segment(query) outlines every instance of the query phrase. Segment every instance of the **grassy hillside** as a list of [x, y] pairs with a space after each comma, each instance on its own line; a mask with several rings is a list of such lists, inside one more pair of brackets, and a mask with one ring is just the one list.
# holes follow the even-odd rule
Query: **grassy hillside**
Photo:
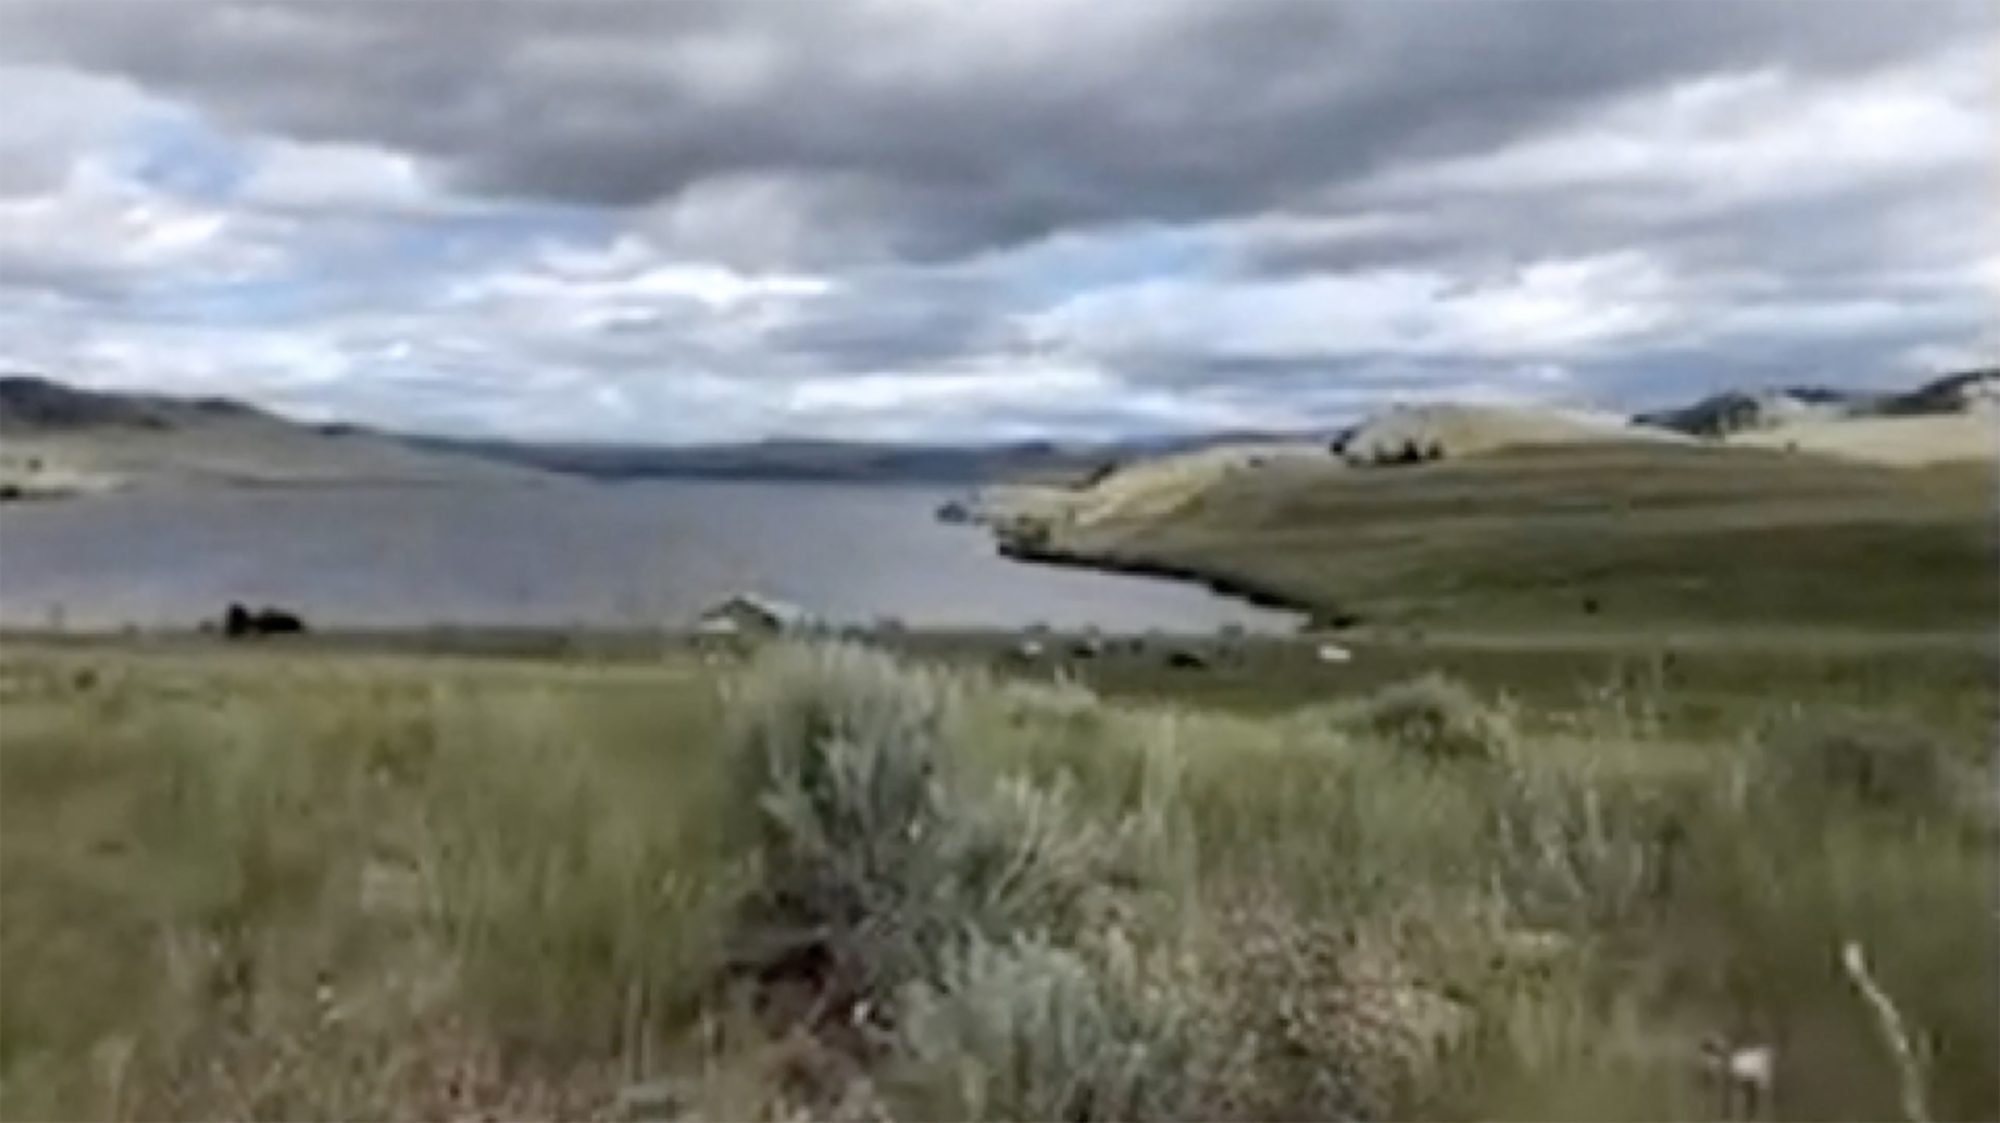
[[[1273, 1118], [1719, 1118], [1726, 1108], [1701, 1042], [1776, 1049], [1770, 1118], [1887, 1118], [1911, 1091], [1941, 1120], [2000, 1112], [1991, 763], [1982, 737], [1844, 709], [1841, 687], [1766, 699], [1746, 675], [1728, 734], [1690, 741], [1651, 722], [1675, 688], [1654, 683], [1557, 710], [1434, 679], [1354, 693], [1332, 687], [1315, 705], [1256, 718], [1104, 701], [1085, 691], [898, 664], [856, 648], [780, 651], [726, 678], [687, 660], [595, 667], [236, 649], [207, 653], [0, 649], [0, 969], [0, 1115], [9, 1118], [400, 1117], [1062, 1119]], [[1909, 1082], [1839, 955], [1851, 940], [1898, 1011], [1918, 1064]]]
[[548, 479], [532, 470], [499, 465], [473, 458], [411, 449], [391, 439], [364, 434], [328, 436], [282, 422], [260, 419], [229, 419], [186, 428], [127, 430], [96, 428], [56, 433], [0, 436], [0, 471], [29, 491], [58, 476], [91, 481], [82, 491], [127, 487], [242, 486], [318, 486], [356, 483], [432, 485], [462, 483], [523, 482]]
[[10, 497], [58, 496], [132, 487], [223, 485], [284, 486], [360, 483], [433, 484], [528, 481], [545, 477], [529, 468], [497, 464], [471, 456], [415, 448], [400, 440], [351, 427], [302, 425], [232, 400], [91, 392], [36, 377], [0, 377], [0, 487]]
[[1444, 404], [1391, 409], [1353, 428], [1338, 441], [1338, 453], [1356, 465], [1384, 464], [1402, 459], [1416, 460], [1461, 457], [1515, 447], [1592, 443], [1677, 441], [1684, 437], [1658, 427], [1633, 424], [1615, 415], [1589, 414], [1555, 409]]
[[1844, 419], [1919, 416], [1946, 416], [1989, 407], [2000, 389], [2000, 367], [1973, 368], [1937, 377], [1913, 389], [1871, 392], [1816, 386], [1796, 386], [1728, 391], [1682, 407], [1643, 413], [1634, 418], [1636, 423], [1714, 439], [1797, 422], [1824, 423]]
[[1987, 468], [1964, 465], [1899, 470], [1779, 452], [1699, 446], [1617, 444], [1524, 448], [1435, 463], [1354, 471], [1326, 461], [1285, 460], [1223, 479], [1164, 516], [1080, 525], [1054, 520], [1037, 530], [1051, 550], [1111, 564], [1168, 568], [1228, 578], [1325, 612], [1352, 611], [1374, 622], [1462, 628], [1656, 632], [1677, 627], [1844, 627], [1989, 631], [2000, 610], [1993, 574], [2000, 558], [1996, 479]]
[[243, 403], [220, 397], [181, 398], [162, 395], [94, 391], [27, 374], [0, 375], [0, 433], [23, 434], [102, 428], [165, 430], [221, 419], [241, 419], [272, 416]]
[[1067, 486], [1039, 486], [1017, 477], [985, 490], [981, 506], [1000, 519], [1023, 515], [1046, 518], [1060, 516], [1079, 526], [1168, 515], [1232, 474], [1256, 469], [1277, 458], [1325, 459], [1328, 451], [1323, 443], [1296, 440], [1234, 443], [1106, 463], [1101, 470], [1072, 480]]
[[1737, 444], [1830, 456], [1894, 466], [1913, 466], [1959, 462], [2000, 462], [2000, 412], [1989, 407], [1968, 412], [1857, 417], [1835, 420], [1801, 420], [1734, 435], [1731, 440]]

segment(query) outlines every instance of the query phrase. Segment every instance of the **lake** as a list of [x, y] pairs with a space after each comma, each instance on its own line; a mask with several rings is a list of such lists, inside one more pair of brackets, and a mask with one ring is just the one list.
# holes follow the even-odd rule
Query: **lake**
[[562, 480], [529, 486], [234, 489], [136, 492], [0, 506], [0, 624], [33, 627], [191, 626], [233, 600], [286, 605], [324, 626], [515, 625], [601, 627], [686, 624], [703, 609], [735, 591], [752, 591], [790, 601], [830, 621], [864, 622], [883, 617], [934, 627], [1096, 626], [1115, 631], [1209, 631], [1229, 623], [1265, 631], [1291, 628], [1293, 617], [1215, 595], [1194, 584], [1013, 562], [996, 554], [985, 529], [936, 521], [935, 508], [964, 491], [937, 486], [661, 481], [606, 484]]

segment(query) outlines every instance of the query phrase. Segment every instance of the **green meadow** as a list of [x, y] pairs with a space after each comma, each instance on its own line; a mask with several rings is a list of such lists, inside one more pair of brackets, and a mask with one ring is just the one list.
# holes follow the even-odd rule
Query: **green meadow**
[[1781, 631], [1953, 632], [1987, 637], [2000, 613], [1995, 565], [2000, 556], [2000, 485], [1990, 460], [1901, 469], [1762, 449], [1629, 442], [1508, 448], [1466, 458], [1412, 466], [1350, 469], [1331, 459], [1276, 458], [1193, 493], [1167, 514], [1040, 529], [1051, 545], [1083, 561], [1161, 567], [1239, 582], [1328, 617], [1347, 612], [1376, 627], [1504, 631], [1512, 644], [1541, 635], [1657, 636], [1681, 629], [1724, 630], [1738, 637]]
[[[938, 641], [897, 656], [853, 645], [781, 646], [723, 667], [671, 652], [613, 659], [485, 658], [313, 648], [15, 642], [0, 648], [0, 1112], [8, 1118], [1726, 1118], [1992, 1118], [2000, 1107], [2000, 1013], [1989, 651], [1977, 646], [1781, 657], [1732, 647], [1685, 652], [1669, 669], [1627, 652], [1364, 649], [1348, 668], [1314, 668], [1272, 646], [1202, 676], [1214, 703], [1172, 699], [1188, 675], [1106, 660], [1069, 677], [995, 672], [996, 653]], [[1764, 1047], [1775, 1061], [1768, 1088], [1729, 1080], [1716, 1056]]]

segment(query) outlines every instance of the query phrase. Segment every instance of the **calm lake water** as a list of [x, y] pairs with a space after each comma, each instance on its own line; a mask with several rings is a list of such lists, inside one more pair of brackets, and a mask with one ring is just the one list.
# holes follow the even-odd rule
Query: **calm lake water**
[[325, 626], [499, 625], [678, 626], [733, 591], [753, 591], [787, 600], [829, 619], [852, 623], [887, 616], [929, 626], [1097, 625], [1112, 630], [1208, 631], [1230, 622], [1262, 630], [1288, 628], [1291, 617], [1220, 597], [1192, 584], [1022, 564], [997, 556], [984, 529], [939, 523], [933, 511], [959, 492], [939, 487], [683, 481], [612, 484], [563, 481], [527, 487], [408, 487], [199, 491], [111, 495], [0, 507], [0, 624], [41, 627], [190, 626], [234, 600], [284, 604]]

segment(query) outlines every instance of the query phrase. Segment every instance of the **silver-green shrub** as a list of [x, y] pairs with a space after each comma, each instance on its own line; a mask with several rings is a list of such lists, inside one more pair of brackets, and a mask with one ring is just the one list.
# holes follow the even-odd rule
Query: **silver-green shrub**
[[1493, 760], [1504, 756], [1514, 745], [1514, 730], [1508, 718], [1457, 681], [1438, 674], [1432, 674], [1389, 686], [1343, 712], [1344, 723], [1366, 734], [1431, 761]]
[[1760, 740], [1755, 760], [1756, 776], [1771, 794], [1794, 802], [1827, 798], [1869, 806], [1919, 811], [1953, 806], [1961, 783], [1973, 779], [1949, 743], [1929, 731], [1861, 712], [1773, 730]]
[[908, 981], [935, 976], [948, 954], [974, 935], [1003, 938], [1018, 932], [1073, 933], [1106, 882], [1116, 851], [1113, 838], [1076, 820], [1064, 789], [1012, 779], [977, 784], [957, 767], [957, 687], [946, 675], [900, 666], [882, 654], [851, 646], [779, 649], [759, 662], [732, 693], [738, 764], [761, 812], [763, 871], [749, 919], [757, 954], [771, 961], [806, 952], [827, 963], [828, 987], [878, 1006]]
[[911, 985], [900, 1006], [899, 1063], [893, 1083], [900, 1099], [921, 1118], [980, 1120], [1148, 1120], [1198, 1117], [1203, 1067], [1197, 1060], [1192, 1007], [1177, 987], [1151, 985], [1131, 948], [1114, 936], [1096, 957], [1034, 937], [970, 941], [947, 957], [938, 979]]

